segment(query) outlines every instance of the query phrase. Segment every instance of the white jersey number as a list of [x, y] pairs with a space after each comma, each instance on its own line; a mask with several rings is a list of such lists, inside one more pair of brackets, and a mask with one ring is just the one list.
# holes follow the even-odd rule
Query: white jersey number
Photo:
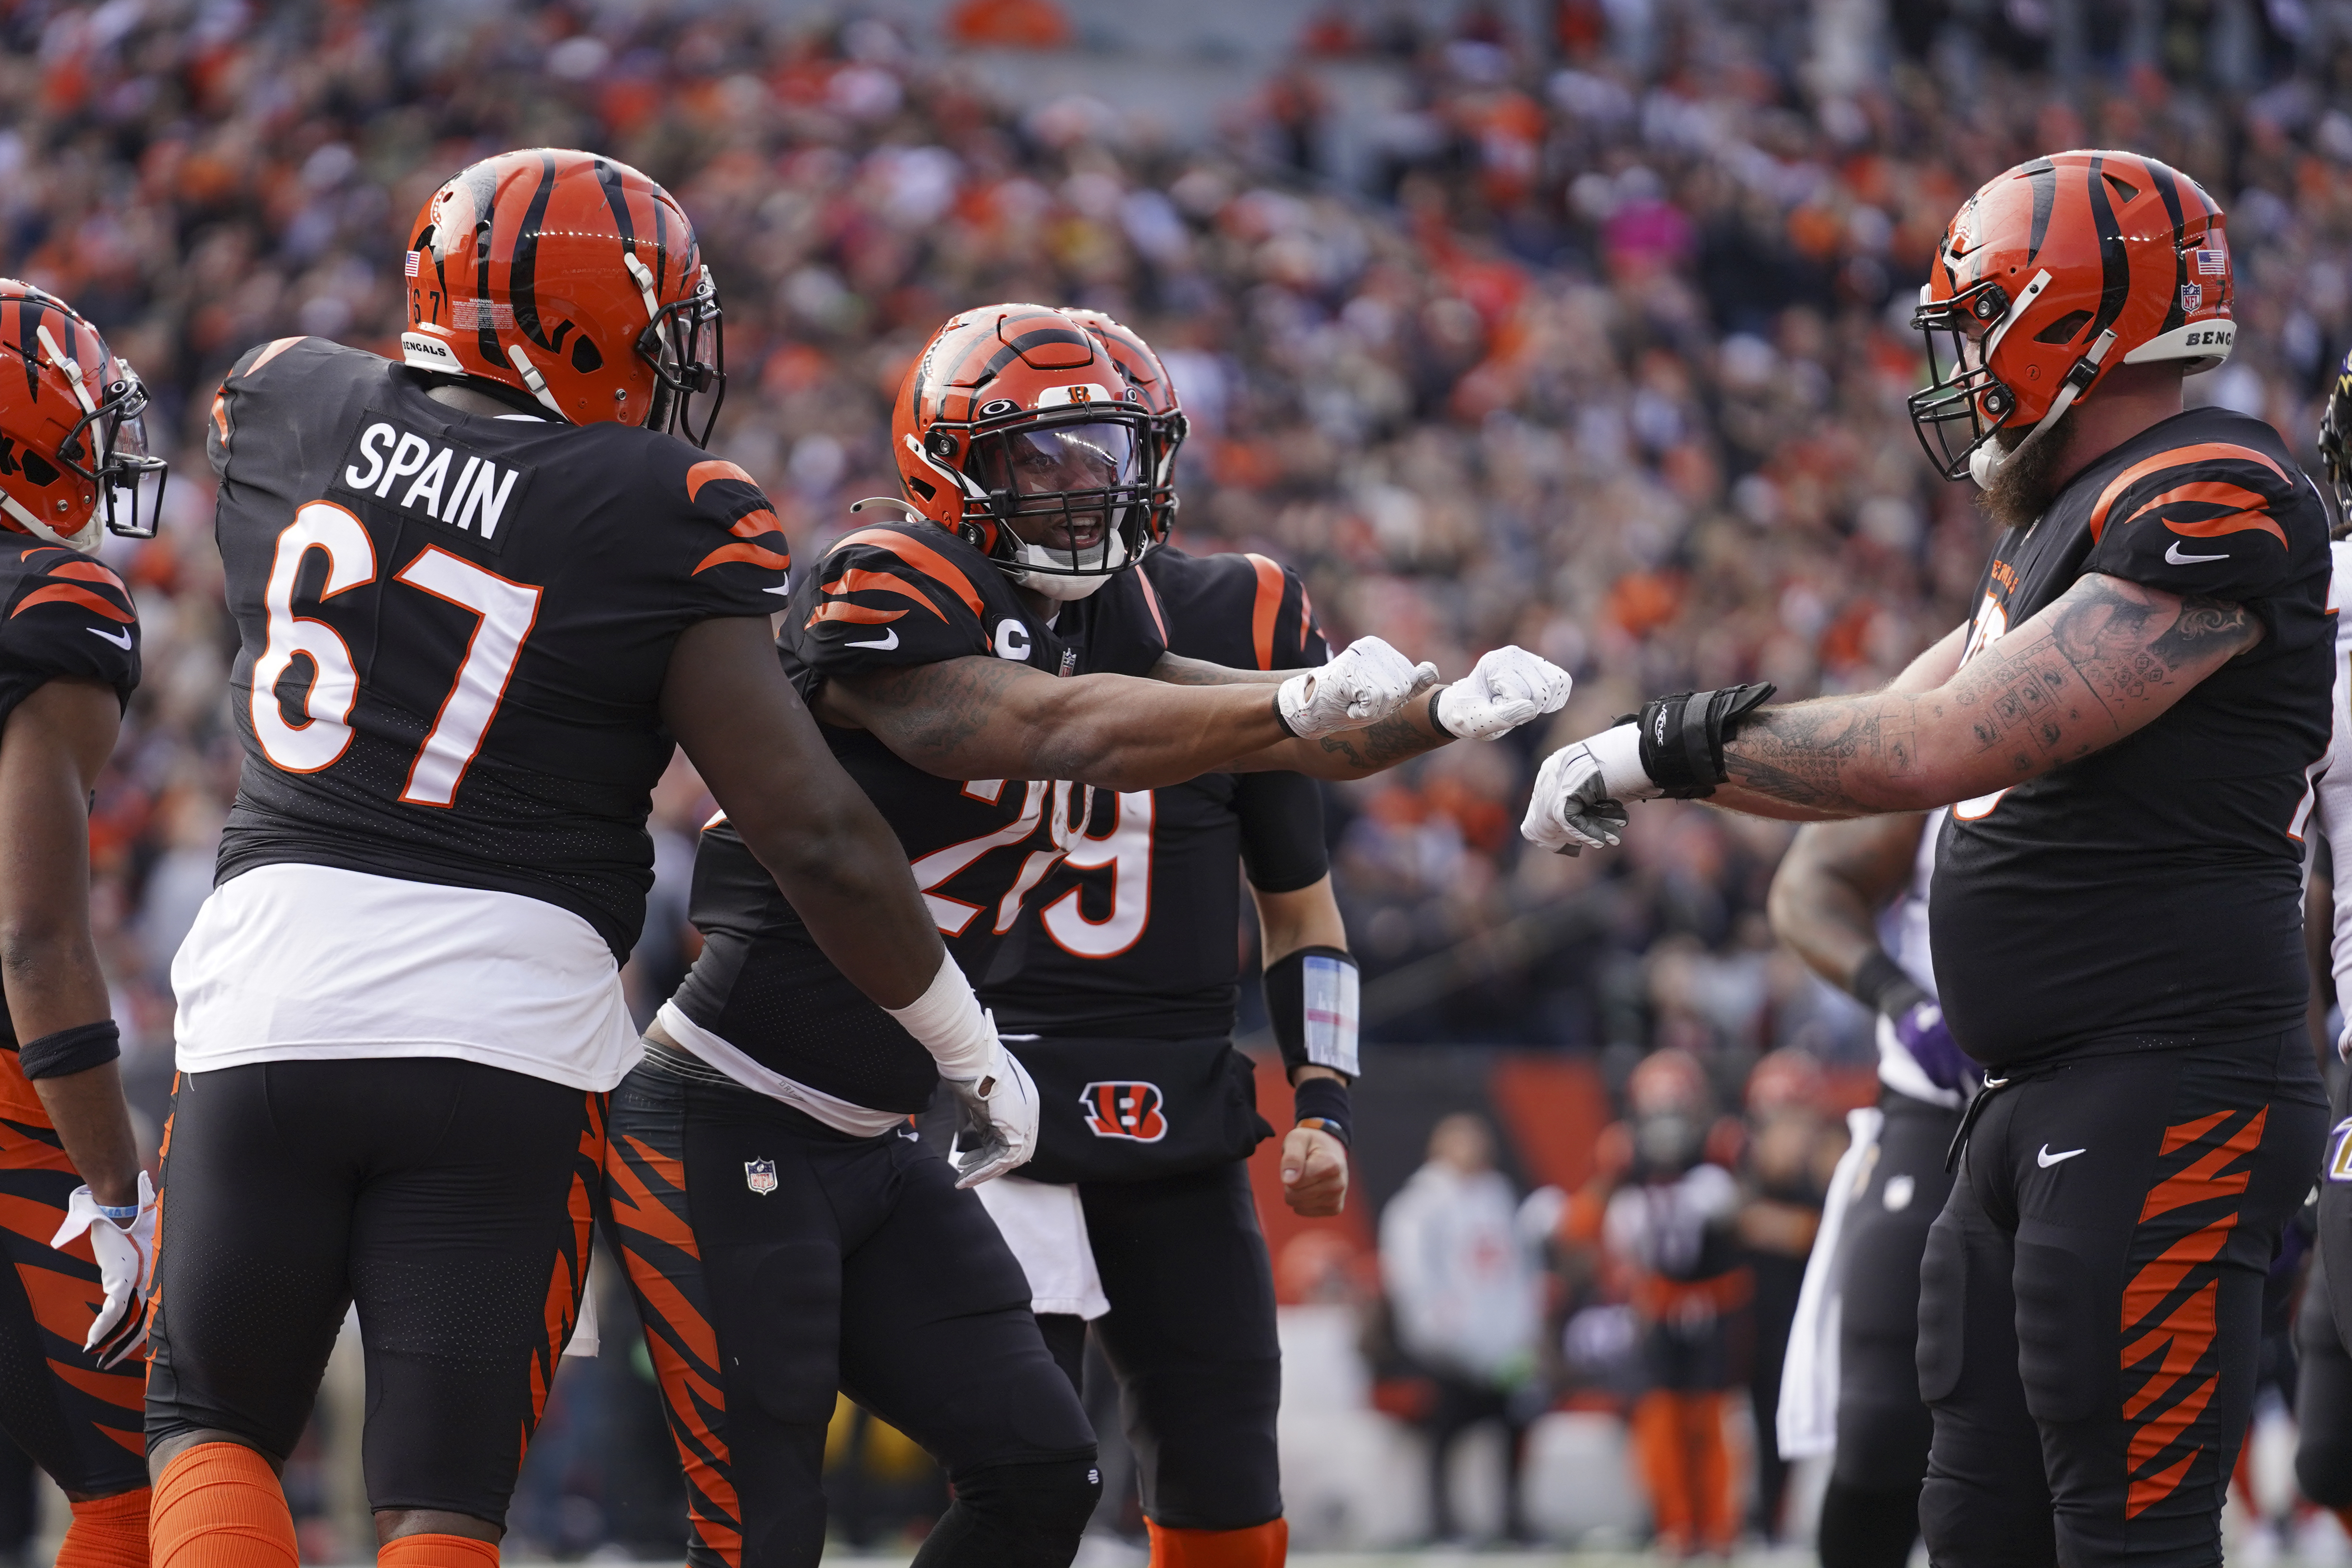
[[1080, 871], [1111, 867], [1111, 904], [1108, 915], [1100, 921], [1090, 920], [1084, 914], [1080, 889], [1073, 888], [1040, 911], [1046, 933], [1066, 951], [1079, 958], [1111, 958], [1128, 951], [1142, 935], [1149, 922], [1155, 797], [1150, 789], [1118, 793], [1114, 799], [1111, 831], [1105, 836], [1081, 835], [1067, 852], [1066, 864]]
[[[335, 763], [352, 736], [348, 721], [360, 685], [349, 647], [331, 625], [292, 613], [293, 589], [309, 551], [324, 550], [330, 564], [321, 601], [376, 580], [377, 565], [369, 534], [352, 513], [329, 501], [306, 504], [279, 537], [265, 596], [268, 635], [255, 668], [249, 707], [257, 738], [270, 763], [288, 772], [315, 773]], [[399, 572], [395, 580], [468, 610], [480, 618], [452, 685], [415, 759], [400, 799], [405, 803], [447, 808], [500, 703], [535, 617], [541, 590], [508, 580], [430, 546]], [[309, 660], [314, 673], [302, 700], [302, 722], [287, 720], [276, 689], [298, 655]]]

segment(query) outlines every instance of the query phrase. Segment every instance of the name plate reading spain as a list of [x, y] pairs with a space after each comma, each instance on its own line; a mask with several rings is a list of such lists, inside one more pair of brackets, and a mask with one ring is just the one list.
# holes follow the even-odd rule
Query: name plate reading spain
[[495, 553], [503, 547], [507, 520], [519, 514], [533, 469], [483, 455], [441, 435], [417, 431], [394, 417], [371, 410], [362, 421], [330, 486], [470, 536]]

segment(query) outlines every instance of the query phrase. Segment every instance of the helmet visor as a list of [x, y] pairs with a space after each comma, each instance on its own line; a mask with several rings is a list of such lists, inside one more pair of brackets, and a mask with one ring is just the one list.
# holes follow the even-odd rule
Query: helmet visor
[[1045, 553], [1045, 561], [1031, 553], [1036, 570], [1072, 575], [1104, 575], [1132, 562], [1149, 547], [1150, 481], [1144, 471], [1149, 455], [1144, 418], [1035, 424], [982, 435], [975, 440], [968, 470], [987, 494], [990, 507], [1023, 543]]

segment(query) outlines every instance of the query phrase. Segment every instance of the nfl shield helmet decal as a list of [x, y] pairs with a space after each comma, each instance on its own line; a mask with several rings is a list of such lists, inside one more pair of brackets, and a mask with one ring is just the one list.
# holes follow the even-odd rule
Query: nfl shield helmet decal
[[778, 1186], [775, 1163], [772, 1159], [760, 1158], [745, 1162], [746, 1184], [750, 1191], [757, 1195], [765, 1196], [772, 1193]]

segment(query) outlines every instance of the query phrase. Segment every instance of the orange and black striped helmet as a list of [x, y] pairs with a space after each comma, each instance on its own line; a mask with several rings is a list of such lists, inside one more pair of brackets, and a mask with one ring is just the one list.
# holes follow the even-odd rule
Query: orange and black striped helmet
[[1152, 530], [1160, 424], [1100, 340], [1066, 313], [1036, 305], [1007, 303], [961, 313], [938, 330], [911, 367], [895, 402], [892, 445], [908, 505], [920, 517], [960, 534], [1024, 587], [1059, 600], [1081, 598], [1139, 560], [1159, 542]]
[[1931, 461], [1950, 479], [1972, 474], [1983, 484], [2023, 442], [2003, 447], [1992, 440], [1999, 431], [2024, 431], [2026, 441], [2049, 427], [2116, 365], [2179, 361], [2189, 374], [2219, 366], [2233, 346], [2232, 274], [2221, 209], [2194, 180], [2151, 158], [2123, 152], [2074, 150], [2021, 164], [1985, 184], [1958, 210], [1944, 235], [1912, 323], [1928, 337], [1930, 385], [1908, 400], [1913, 423]]
[[1171, 377], [1157, 355], [1140, 335], [1106, 313], [1094, 309], [1065, 308], [1063, 312], [1097, 339], [1139, 397], [1146, 413], [1157, 423], [1153, 455], [1151, 532], [1155, 543], [1167, 541], [1179, 503], [1173, 486], [1175, 456], [1189, 434], [1189, 424]]
[[0, 527], [45, 538], [89, 554], [100, 544], [100, 522], [117, 535], [142, 538], [153, 536], [169, 465], [150, 451], [144, 420], [148, 395], [133, 370], [112, 353], [95, 327], [59, 299], [26, 283], [0, 277]]
[[[411, 229], [405, 268], [409, 310], [402, 344], [406, 363], [420, 370], [480, 378], [520, 391], [571, 423], [612, 422], [665, 430], [705, 446], [725, 395], [723, 326], [717, 290], [685, 212], [661, 185], [619, 162], [577, 150], [533, 149], [501, 153], [461, 170], [428, 199]], [[706, 393], [713, 400], [698, 422], [691, 400]]]

